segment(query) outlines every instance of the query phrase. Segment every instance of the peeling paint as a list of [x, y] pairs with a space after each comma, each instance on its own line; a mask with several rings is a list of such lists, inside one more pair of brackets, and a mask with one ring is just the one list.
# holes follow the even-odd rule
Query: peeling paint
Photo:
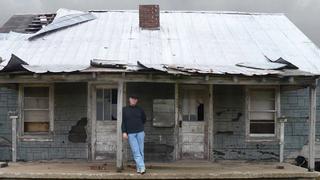
[[87, 124], [87, 118], [81, 118], [77, 123], [75, 126], [72, 126], [70, 132], [69, 130], [69, 134], [68, 138], [70, 142], [78, 143], [82, 142], [86, 142], [87, 136], [86, 132], [85, 127]]

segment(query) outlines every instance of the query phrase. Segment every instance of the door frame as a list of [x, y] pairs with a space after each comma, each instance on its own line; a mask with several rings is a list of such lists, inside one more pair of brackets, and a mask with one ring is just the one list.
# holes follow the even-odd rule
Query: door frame
[[99, 88], [109, 88], [118, 89], [118, 85], [116, 82], [112, 83], [98, 83], [88, 82], [88, 88], [87, 109], [87, 115], [89, 120], [91, 121], [90, 126], [88, 129], [90, 129], [91, 133], [90, 134], [90, 144], [89, 148], [90, 150], [88, 156], [88, 158], [94, 161], [96, 160], [96, 139], [97, 141], [96, 134], [96, 121], [97, 123], [96, 114], [96, 90]]
[[211, 110], [211, 103], [212, 95], [211, 89], [212, 91], [212, 85], [207, 86], [209, 85], [189, 84], [178, 84], [180, 85], [175, 87], [178, 88], [177, 93], [177, 108], [178, 112], [177, 131], [178, 131], [177, 136], [178, 141], [177, 145], [178, 145], [177, 159], [181, 160], [183, 159], [182, 148], [182, 138], [181, 130], [183, 121], [182, 118], [182, 91], [185, 89], [193, 89], [197, 90], [197, 89], [206, 91], [207, 96], [208, 97], [204, 99], [204, 129], [204, 156], [203, 160], [209, 160], [211, 159], [211, 155], [210, 151], [211, 151], [212, 138], [209, 137], [212, 136], [212, 132], [208, 131], [213, 129], [209, 127], [209, 125], [214, 123], [209, 123], [209, 121], [214, 120], [210, 116], [214, 114], [209, 111], [214, 111], [212, 110], [214, 109]]

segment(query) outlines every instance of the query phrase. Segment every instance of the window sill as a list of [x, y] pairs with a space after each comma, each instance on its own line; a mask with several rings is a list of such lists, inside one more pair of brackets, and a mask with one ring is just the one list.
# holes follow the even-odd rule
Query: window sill
[[33, 141], [40, 142], [52, 142], [53, 140], [53, 136], [51, 135], [40, 135], [36, 134], [34, 135], [24, 135], [19, 138], [21, 141], [28, 142], [32, 142], [30, 141], [35, 142]]
[[245, 141], [249, 143], [258, 143], [256, 142], [261, 143], [279, 143], [279, 139], [276, 137], [246, 137], [246, 140]]

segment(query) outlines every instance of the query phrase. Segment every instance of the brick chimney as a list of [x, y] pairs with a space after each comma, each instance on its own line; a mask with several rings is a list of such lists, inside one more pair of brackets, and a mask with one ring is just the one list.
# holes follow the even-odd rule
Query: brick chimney
[[139, 24], [140, 28], [145, 29], [150, 29], [155, 30], [160, 28], [160, 12], [159, 5], [139, 5]]

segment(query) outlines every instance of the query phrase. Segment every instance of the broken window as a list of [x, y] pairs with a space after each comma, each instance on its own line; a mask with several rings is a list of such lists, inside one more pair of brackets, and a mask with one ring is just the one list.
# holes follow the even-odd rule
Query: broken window
[[182, 93], [182, 109], [183, 121], [204, 121], [204, 100], [203, 96], [204, 92], [200, 89], [184, 89]]
[[268, 88], [264, 89], [258, 88], [252, 88], [247, 92], [249, 93], [248, 100], [248, 110], [249, 130], [249, 134], [252, 136], [274, 136], [276, 133], [276, 120], [275, 122], [277, 115], [277, 100], [276, 102], [277, 96], [277, 92], [276, 88]]
[[117, 89], [112, 89], [98, 88], [96, 91], [96, 119], [100, 121], [108, 121], [117, 120]]
[[51, 119], [53, 113], [50, 113], [53, 111], [51, 105], [50, 101], [53, 101], [51, 94], [52, 92], [51, 86], [23, 86], [22, 90], [21, 90], [23, 94], [22, 109], [23, 131], [25, 133], [48, 132], [49, 132]]

